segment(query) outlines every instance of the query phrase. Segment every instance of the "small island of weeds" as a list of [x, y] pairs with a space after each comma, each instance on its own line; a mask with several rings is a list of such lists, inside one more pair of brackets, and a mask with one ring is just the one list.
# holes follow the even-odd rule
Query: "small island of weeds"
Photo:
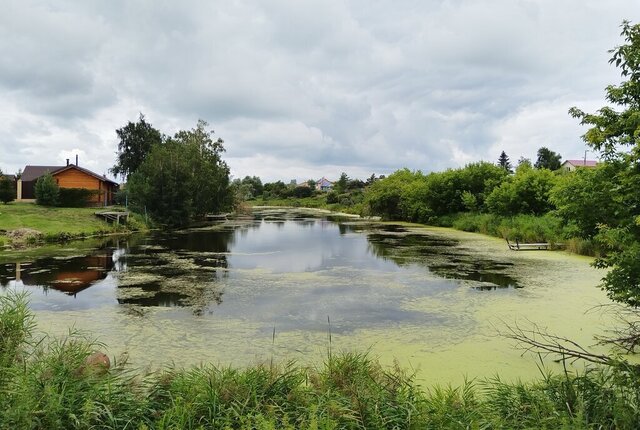
[[420, 387], [411, 375], [398, 367], [385, 368], [366, 354], [354, 353], [329, 354], [319, 367], [305, 367], [290, 363], [282, 365], [262, 364], [240, 369], [207, 365], [184, 369], [170, 367], [153, 372], [135, 371], [124, 361], [116, 360], [110, 368], [86, 360], [94, 351], [106, 347], [74, 332], [62, 339], [38, 338], [34, 335], [34, 318], [23, 295], [0, 295], [0, 429], [69, 429], [73, 428], [136, 429], [200, 428], [225, 429], [378, 429], [548, 428], [590, 429], [595, 428], [635, 429], [640, 421], [638, 388], [628, 384], [615, 368], [595, 368], [579, 375], [543, 375], [537, 383], [506, 383], [497, 379], [469, 382], [460, 387]]

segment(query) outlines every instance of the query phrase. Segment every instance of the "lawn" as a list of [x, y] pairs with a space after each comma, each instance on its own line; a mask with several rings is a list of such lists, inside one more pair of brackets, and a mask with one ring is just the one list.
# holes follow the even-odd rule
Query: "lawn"
[[64, 232], [73, 235], [88, 235], [111, 231], [112, 227], [106, 222], [95, 216], [96, 208], [68, 208], [46, 207], [30, 203], [12, 203], [0, 206], [0, 230], [10, 231], [21, 228], [28, 228], [38, 230], [46, 236], [59, 234]]

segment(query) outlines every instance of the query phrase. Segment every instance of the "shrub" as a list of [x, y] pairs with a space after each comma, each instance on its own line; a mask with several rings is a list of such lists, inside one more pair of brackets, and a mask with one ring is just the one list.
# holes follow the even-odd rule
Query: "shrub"
[[38, 205], [51, 206], [55, 206], [58, 204], [60, 188], [50, 173], [46, 173], [37, 180], [35, 187], [36, 202]]
[[83, 207], [88, 206], [92, 197], [98, 195], [99, 191], [95, 190], [91, 190], [82, 188], [59, 188], [58, 206], [65, 207]]
[[16, 194], [15, 183], [10, 180], [4, 176], [0, 170], [0, 201], [5, 204], [15, 200]]

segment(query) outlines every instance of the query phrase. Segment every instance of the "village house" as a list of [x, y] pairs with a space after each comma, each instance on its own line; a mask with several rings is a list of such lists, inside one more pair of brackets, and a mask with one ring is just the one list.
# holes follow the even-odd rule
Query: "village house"
[[333, 186], [333, 182], [330, 181], [324, 177], [321, 178], [321, 179], [316, 182], [316, 190], [323, 191], [328, 191], [332, 190]]
[[95, 206], [104, 206], [113, 204], [116, 192], [118, 191], [119, 184], [107, 178], [106, 176], [97, 174], [87, 169], [78, 166], [78, 160], [76, 155], [76, 164], [70, 164], [68, 158], [66, 166], [39, 166], [27, 165], [17, 183], [17, 196], [16, 201], [23, 202], [35, 202], [35, 186], [38, 179], [47, 173], [50, 173], [60, 188], [80, 188], [95, 191], [89, 200], [89, 204]]
[[599, 162], [592, 160], [587, 160], [583, 159], [581, 160], [565, 160], [563, 164], [561, 165], [561, 169], [568, 171], [575, 171], [577, 167], [584, 168], [595, 168]]

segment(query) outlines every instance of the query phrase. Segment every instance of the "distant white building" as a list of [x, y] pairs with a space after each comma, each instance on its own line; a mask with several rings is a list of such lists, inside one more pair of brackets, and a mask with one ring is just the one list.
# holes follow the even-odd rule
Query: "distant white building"
[[565, 160], [563, 164], [561, 165], [561, 169], [569, 171], [575, 171], [577, 167], [584, 168], [594, 168], [597, 166], [598, 162], [594, 160], [586, 160]]
[[330, 181], [324, 177], [321, 178], [321, 179], [316, 182], [316, 190], [323, 191], [328, 191], [332, 190], [333, 186], [333, 182]]

